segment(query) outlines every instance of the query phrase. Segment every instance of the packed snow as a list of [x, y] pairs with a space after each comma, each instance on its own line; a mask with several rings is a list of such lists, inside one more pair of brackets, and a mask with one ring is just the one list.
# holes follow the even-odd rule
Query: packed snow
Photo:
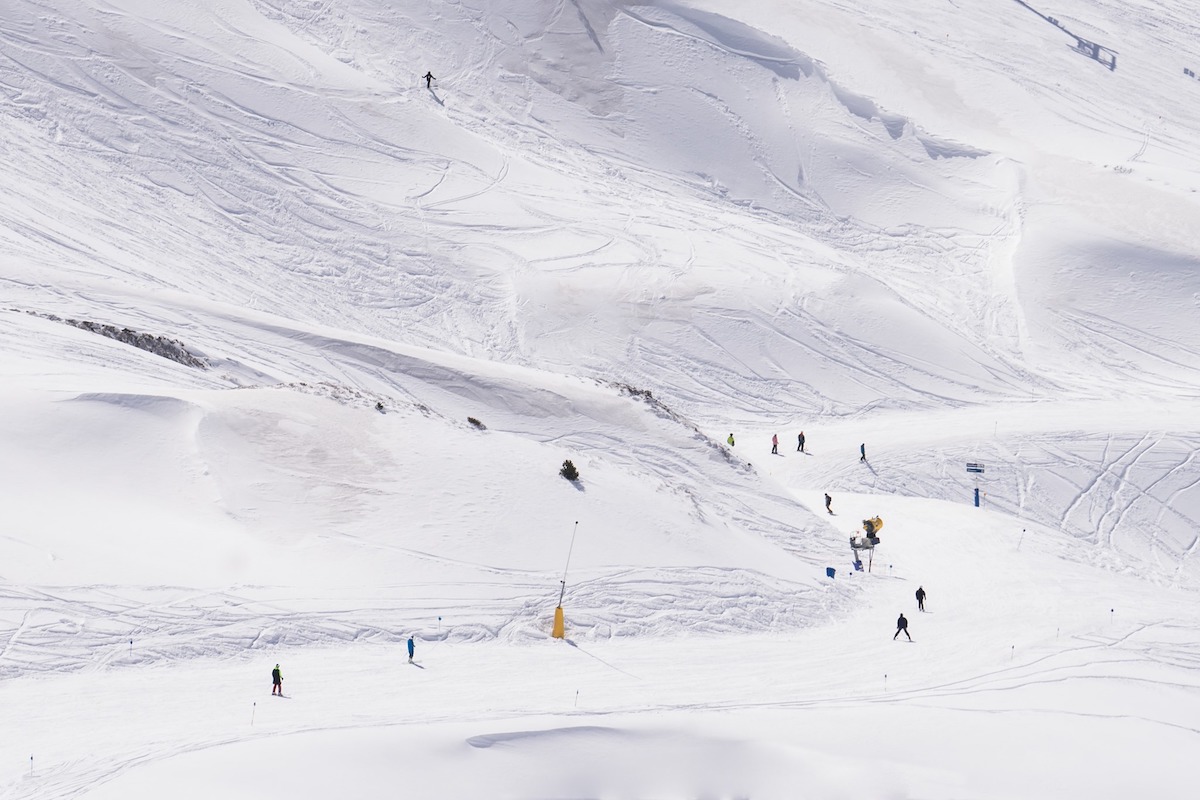
[[[5, 523], [0, 540], [0, 798], [435, 798], [1186, 798], [1196, 794], [1186, 768], [1200, 743], [1200, 78], [1200, 22], [1189, 2], [877, 0], [646, 1], [7, 0], [0, 15], [0, 471]], [[849, 547], [873, 516], [885, 522], [874, 551]], [[283, 670], [283, 698], [269, 691], [275, 664]], [[550, 635], [561, 599], [566, 637]]]

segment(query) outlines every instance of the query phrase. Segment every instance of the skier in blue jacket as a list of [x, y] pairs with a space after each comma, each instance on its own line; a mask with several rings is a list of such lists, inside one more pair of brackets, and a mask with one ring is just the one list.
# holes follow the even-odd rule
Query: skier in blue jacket
[[415, 646], [414, 639], [411, 635], [407, 640], [408, 657], [409, 663], [412, 663], [415, 651]]

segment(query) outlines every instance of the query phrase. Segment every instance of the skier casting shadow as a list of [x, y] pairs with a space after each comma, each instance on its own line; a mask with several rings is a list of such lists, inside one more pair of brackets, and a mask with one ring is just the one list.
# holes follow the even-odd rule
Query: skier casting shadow
[[444, 106], [444, 102], [431, 87], [432, 81], [437, 79], [428, 71], [422, 78], [426, 79], [427, 89], [432, 97], [439, 105]]
[[282, 685], [282, 675], [280, 665], [276, 664], [271, 673], [272, 681], [272, 695], [283, 696]]
[[897, 630], [893, 637], [894, 641], [898, 636], [902, 630], [910, 642], [912, 641], [911, 635], [908, 632], [908, 622], [902, 613], [901, 613], [897, 621]]
[[919, 611], [923, 612], [925, 611], [924, 604], [926, 593], [922, 586], [919, 587], [915, 594], [918, 605]]

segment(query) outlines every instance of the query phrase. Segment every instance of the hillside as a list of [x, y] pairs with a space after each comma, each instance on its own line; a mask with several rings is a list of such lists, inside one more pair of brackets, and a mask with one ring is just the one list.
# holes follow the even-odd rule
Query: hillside
[[[15, 720], [0, 735], [0, 797], [374, 796], [401, 782], [428, 796], [741, 796], [896, 797], [1186, 796], [1174, 765], [1194, 746], [1200, 478], [1200, 247], [1200, 83], [1187, 54], [1199, 32], [1186, 3], [1003, 3], [669, 2], [406, 2], [12, 0], [0, 16], [0, 340], [0, 478], [8, 523], [0, 541], [0, 695]], [[876, 513], [886, 524], [869, 572], [855, 573], [846, 539]], [[291, 703], [264, 700], [263, 678], [283, 661]], [[913, 612], [914, 646], [887, 640], [898, 611]], [[547, 637], [561, 593], [569, 641]], [[418, 640], [419, 671], [402, 662], [407, 637]], [[931, 591], [931, 614], [912, 607], [918, 584]], [[557, 476], [565, 458], [581, 469], [578, 484]], [[244, 765], [291, 763], [290, 778]]]

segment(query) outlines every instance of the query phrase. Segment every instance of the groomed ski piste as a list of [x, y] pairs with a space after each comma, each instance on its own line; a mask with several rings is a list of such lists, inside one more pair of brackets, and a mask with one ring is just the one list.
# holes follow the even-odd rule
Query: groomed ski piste
[[[0, 17], [0, 709], [0, 798], [429, 798], [1192, 798], [1200, 730], [1200, 207], [1200, 25], [1190, 3], [761, 0], [397, 2], [10, 0]], [[855, 571], [849, 541], [875, 515], [884, 519], [879, 544]], [[284, 698], [270, 696], [273, 665], [282, 668]], [[566, 637], [550, 636], [561, 595]], [[914, 642], [892, 638], [902, 611]], [[581, 479], [558, 476], [568, 458]]]

